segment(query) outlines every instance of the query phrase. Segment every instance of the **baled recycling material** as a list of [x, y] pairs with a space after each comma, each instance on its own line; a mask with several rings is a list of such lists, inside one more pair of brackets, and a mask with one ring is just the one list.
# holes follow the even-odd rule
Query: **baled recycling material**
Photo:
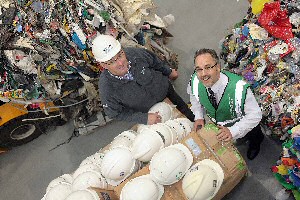
[[300, 16], [300, 1], [281, 1], [259, 0], [253, 0], [246, 16], [241, 22], [236, 24], [231, 33], [224, 38], [221, 42], [221, 57], [224, 61], [227, 69], [243, 76], [251, 85], [263, 112], [263, 119], [261, 124], [265, 130], [266, 134], [270, 135], [275, 139], [279, 139], [284, 142], [282, 144], [283, 150], [278, 161], [271, 169], [275, 177], [284, 188], [275, 195], [280, 200], [283, 196], [288, 197], [291, 193], [296, 200], [300, 199], [299, 193], [300, 189], [300, 175], [299, 171], [300, 163], [300, 112]]
[[296, 200], [300, 199], [299, 193], [300, 189], [300, 171], [299, 173], [300, 165], [300, 125], [297, 125], [288, 131], [290, 138], [285, 141], [282, 145], [283, 150], [280, 156], [280, 158], [275, 165], [271, 167], [272, 173], [273, 171], [274, 176], [279, 182], [287, 191], [291, 191]]
[[256, 8], [250, 8], [246, 16], [241, 22], [236, 24], [231, 33], [224, 38], [221, 42], [221, 57], [224, 61], [227, 69], [243, 76], [251, 84], [258, 101], [263, 111], [263, 118], [262, 123], [266, 129], [266, 133], [282, 140], [288, 137], [287, 131], [292, 127], [300, 123], [300, 115], [299, 111], [300, 103], [300, 40], [299, 36], [300, 24], [300, 1], [263, 1], [252, 1], [250, 4]]

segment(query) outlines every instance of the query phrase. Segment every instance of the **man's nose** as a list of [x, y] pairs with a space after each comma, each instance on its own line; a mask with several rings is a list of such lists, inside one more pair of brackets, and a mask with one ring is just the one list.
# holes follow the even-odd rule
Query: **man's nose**
[[116, 64], [121, 65], [123, 64], [123, 61], [121, 59], [117, 59], [116, 62]]
[[205, 76], [207, 74], [207, 70], [204, 69], [198, 72], [200, 76]]

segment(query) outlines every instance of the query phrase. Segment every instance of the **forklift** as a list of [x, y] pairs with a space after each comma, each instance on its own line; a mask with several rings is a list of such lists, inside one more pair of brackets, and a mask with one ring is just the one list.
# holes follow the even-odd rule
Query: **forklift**
[[36, 138], [46, 131], [47, 126], [52, 125], [58, 125], [62, 120], [59, 108], [54, 106], [53, 102], [45, 103], [40, 103], [39, 109], [35, 109], [29, 108], [24, 104], [19, 103], [7, 102], [0, 101], [0, 148], [10, 148], [14, 146], [18, 146], [29, 142]]

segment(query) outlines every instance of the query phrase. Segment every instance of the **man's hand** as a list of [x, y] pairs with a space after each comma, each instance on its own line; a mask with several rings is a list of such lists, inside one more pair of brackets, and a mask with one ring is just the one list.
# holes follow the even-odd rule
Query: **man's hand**
[[193, 131], [197, 131], [197, 130], [202, 128], [204, 125], [204, 119], [198, 119], [196, 120], [195, 120], [194, 124]]
[[170, 75], [169, 74], [169, 79], [174, 80], [176, 80], [178, 78], [178, 74], [177, 70], [173, 69], [172, 70], [172, 71]]
[[154, 124], [162, 122], [161, 121], [161, 117], [158, 113], [158, 112], [154, 113], [148, 113], [148, 119], [147, 124], [150, 125]]
[[232, 140], [232, 135], [229, 129], [226, 127], [218, 125], [219, 131], [219, 135], [218, 133], [217, 138], [219, 141], [223, 141], [227, 142], [231, 140]]

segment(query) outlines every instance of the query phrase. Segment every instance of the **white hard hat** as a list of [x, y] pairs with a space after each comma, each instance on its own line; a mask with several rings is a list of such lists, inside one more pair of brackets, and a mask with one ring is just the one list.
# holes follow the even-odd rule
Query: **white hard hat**
[[72, 176], [69, 174], [65, 174], [61, 176], [56, 178], [57, 179], [52, 180], [48, 185], [46, 189], [46, 193], [52, 188], [57, 185], [63, 183], [71, 184], [73, 180]]
[[164, 187], [161, 185], [152, 180], [150, 176], [148, 175], [144, 175], [135, 178], [126, 183], [121, 192], [120, 196], [120, 200], [160, 200], [163, 195], [164, 191]]
[[185, 134], [185, 131], [182, 125], [179, 125], [181, 124], [177, 121], [173, 120], [167, 120], [169, 121], [165, 122], [165, 124], [175, 130], [176, 132], [177, 141], [181, 141], [183, 138]]
[[192, 164], [193, 160], [193, 157], [189, 149], [182, 144], [176, 144], [162, 149], [154, 155], [150, 163], [149, 170], [150, 168], [150, 174], [154, 181], [155, 181], [163, 185], [170, 185], [175, 183], [179, 181], [184, 175]]
[[117, 40], [113, 37], [109, 35], [99, 35], [93, 40], [92, 45], [92, 52], [94, 56], [95, 59], [99, 62], [105, 62], [109, 60], [115, 56], [121, 49], [121, 45], [118, 40]]
[[167, 125], [168, 124], [163, 123], [164, 126], [167, 127], [167, 128], [170, 132], [172, 137], [172, 144], [170, 145], [178, 143], [177, 134], [176, 135], [176, 130]]
[[135, 131], [131, 130], [126, 130], [128, 131], [124, 131], [121, 133], [116, 137], [114, 139], [111, 143], [109, 149], [112, 149], [118, 147], [125, 147], [130, 148], [137, 134]]
[[189, 119], [185, 118], [176, 118], [175, 121], [176, 121], [183, 127], [185, 134], [184, 132], [184, 136], [186, 136], [191, 133], [191, 132], [193, 128], [193, 124]]
[[45, 200], [65, 200], [65, 199], [72, 191], [72, 189], [71, 184], [67, 183], [61, 183], [59, 184], [58, 184], [53, 187], [46, 193]]
[[86, 190], [78, 190], [73, 192], [68, 196], [64, 199], [67, 200], [100, 200], [100, 198], [96, 192], [92, 190], [88, 189], [84, 189]]
[[74, 191], [77, 190], [81, 190], [86, 189], [90, 187], [94, 187], [98, 188], [107, 189], [108, 185], [105, 179], [101, 174], [100, 172], [91, 170], [92, 171], [87, 171], [80, 174], [75, 178], [72, 184], [72, 188]]
[[132, 153], [135, 159], [139, 160], [143, 162], [149, 162], [154, 154], [164, 147], [164, 145], [163, 141], [161, 137], [156, 131], [149, 129], [151, 128], [146, 128], [142, 130], [142, 131], [136, 138], [133, 142], [132, 147]]
[[79, 166], [79, 168], [75, 170], [74, 174], [73, 172], [73, 179], [74, 179], [79, 175], [87, 171], [91, 171], [92, 170], [101, 172], [100, 171], [100, 167], [92, 163], [88, 164], [85, 165]]
[[156, 131], [161, 137], [162, 138], [164, 143], [164, 147], [165, 147], [169, 146], [173, 144], [173, 135], [170, 129], [170, 127], [168, 127], [168, 126], [161, 123], [157, 124], [155, 124], [150, 126], [149, 128]]
[[139, 124], [137, 126], [137, 131], [138, 135], [144, 128], [149, 128], [150, 126], [151, 125]]
[[111, 185], [116, 186], [129, 176], [130, 176], [133, 171], [135, 167], [135, 160], [131, 152], [128, 148], [122, 147], [118, 147], [113, 149], [106, 153], [103, 159], [101, 167], [101, 171], [102, 175], [106, 178], [107, 182]]
[[212, 160], [208, 159], [205, 159], [201, 161], [192, 166], [186, 174], [182, 182], [182, 188], [185, 195], [188, 199], [193, 200], [204, 200], [211, 199], [216, 195], [222, 184], [224, 178], [224, 174], [222, 169], [218, 163]]
[[149, 109], [148, 113], [154, 113], [158, 112], [161, 117], [161, 122], [163, 123], [173, 118], [173, 107], [167, 103], [163, 102], [160, 102], [154, 105]]
[[100, 169], [102, 161], [102, 160], [105, 154], [103, 153], [98, 152], [88, 157], [82, 161], [79, 167], [80, 167], [87, 164], [93, 164], [99, 167]]
[[192, 129], [194, 125], [193, 126], [194, 123], [187, 118], [185, 117], [180, 117], [182, 118], [177, 118], [175, 119], [181, 122], [185, 122], [186, 126], [187, 125]]
[[127, 130], [122, 132], [121, 131], [120, 135], [125, 135], [131, 138], [132, 139], [136, 138], [135, 137], [138, 133], [136, 131], [132, 130]]

